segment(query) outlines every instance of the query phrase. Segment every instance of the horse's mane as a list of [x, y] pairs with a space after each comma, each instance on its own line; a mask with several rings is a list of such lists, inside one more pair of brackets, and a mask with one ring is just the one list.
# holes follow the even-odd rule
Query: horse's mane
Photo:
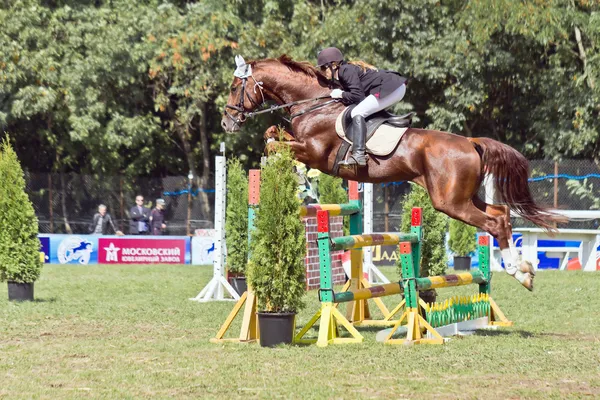
[[[277, 58], [272, 58], [261, 60], [259, 61], [269, 62], [273, 62], [283, 64], [291, 70], [305, 75], [309, 77], [318, 79], [321, 82], [328, 82], [328, 79], [322, 74], [320, 70], [315, 67], [310, 63], [306, 61], [297, 61], [293, 60], [289, 55], [284, 54]], [[256, 60], [251, 63], [254, 64], [260, 60]]]

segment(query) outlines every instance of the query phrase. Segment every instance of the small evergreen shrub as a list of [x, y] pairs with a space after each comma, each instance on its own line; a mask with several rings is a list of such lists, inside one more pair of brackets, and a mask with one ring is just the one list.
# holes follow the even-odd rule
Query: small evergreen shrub
[[348, 202], [348, 194], [342, 185], [343, 181], [342, 178], [337, 177], [322, 173], [321, 173], [318, 180], [319, 190], [319, 202], [322, 204], [342, 204]]
[[469, 256], [473, 252], [476, 250], [476, 235], [477, 229], [460, 221], [451, 218], [449, 225], [449, 232], [450, 236], [449, 241], [449, 248], [456, 256], [463, 257]]
[[229, 160], [227, 170], [227, 191], [226, 224], [225, 224], [226, 236], [227, 258], [226, 259], [228, 271], [237, 274], [244, 274], [246, 270], [248, 251], [248, 178], [239, 159], [234, 158]]
[[293, 169], [294, 159], [290, 149], [284, 148], [279, 152], [269, 157], [261, 172], [260, 206], [255, 219], [255, 228], [251, 235], [250, 258], [246, 275], [249, 284], [256, 294], [258, 311], [271, 312], [298, 312], [304, 305], [302, 300], [305, 290], [305, 258], [306, 248], [305, 229], [300, 217], [300, 200], [297, 194], [298, 184], [297, 176]]
[[[403, 232], [410, 232], [411, 222], [411, 213], [413, 207], [422, 207], [423, 240], [421, 250], [421, 264], [420, 275], [424, 276], [445, 275], [447, 264], [447, 258], [445, 248], [445, 235], [447, 230], [448, 218], [446, 215], [435, 210], [428, 195], [427, 191], [419, 185], [412, 184], [410, 193], [404, 197], [403, 204], [401, 230]], [[401, 273], [401, 266], [399, 261], [398, 269]]]
[[25, 192], [25, 184], [22, 167], [6, 136], [0, 145], [0, 281], [6, 281], [20, 283], [33, 283], [39, 278], [43, 264], [40, 258], [40, 243], [38, 237], [38, 221], [32, 204]]

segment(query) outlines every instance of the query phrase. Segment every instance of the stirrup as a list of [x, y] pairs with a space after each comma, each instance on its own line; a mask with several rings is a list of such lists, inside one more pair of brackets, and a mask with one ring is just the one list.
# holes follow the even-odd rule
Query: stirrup
[[363, 167], [367, 165], [368, 157], [365, 153], [362, 157], [360, 156], [356, 156], [352, 154], [353, 155], [349, 155], [348, 159], [341, 162], [340, 161], [340, 165], [345, 167], [348, 166], [353, 166], [358, 165], [359, 167]]

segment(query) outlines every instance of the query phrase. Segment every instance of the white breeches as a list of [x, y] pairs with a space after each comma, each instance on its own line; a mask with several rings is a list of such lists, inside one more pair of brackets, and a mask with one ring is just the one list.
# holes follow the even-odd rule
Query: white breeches
[[387, 108], [402, 100], [406, 92], [406, 84], [402, 84], [401, 86], [387, 96], [382, 99], [379, 99], [373, 95], [369, 95], [354, 108], [351, 113], [352, 118], [359, 115], [363, 116], [365, 118], [377, 112]]

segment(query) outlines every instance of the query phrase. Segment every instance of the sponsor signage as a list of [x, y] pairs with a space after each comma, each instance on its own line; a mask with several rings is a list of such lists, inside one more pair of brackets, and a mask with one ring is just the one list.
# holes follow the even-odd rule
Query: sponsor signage
[[185, 264], [186, 242], [190, 239], [167, 239], [133, 238], [103, 237], [98, 240], [98, 262], [101, 264], [148, 264], [152, 263], [165, 264]]
[[216, 246], [215, 240], [216, 238], [216, 231], [213, 229], [200, 229], [195, 232], [196, 236], [191, 239], [192, 253], [192, 264], [197, 265], [212, 265], [214, 261]]
[[185, 236], [124, 236], [120, 237], [114, 236], [88, 235], [42, 234], [38, 236], [41, 244], [41, 250], [45, 255], [45, 262], [52, 264], [68, 264], [81, 265], [104, 264], [150, 264], [154, 263], [171, 264], [190, 264], [191, 259], [190, 238]]

